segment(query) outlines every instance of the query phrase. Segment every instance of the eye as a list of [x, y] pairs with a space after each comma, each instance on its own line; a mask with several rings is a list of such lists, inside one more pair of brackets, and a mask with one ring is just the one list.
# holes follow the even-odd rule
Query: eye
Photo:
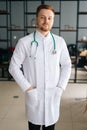
[[52, 20], [52, 17], [49, 17], [48, 20]]
[[45, 19], [45, 17], [43, 16], [39, 17], [42, 19]]

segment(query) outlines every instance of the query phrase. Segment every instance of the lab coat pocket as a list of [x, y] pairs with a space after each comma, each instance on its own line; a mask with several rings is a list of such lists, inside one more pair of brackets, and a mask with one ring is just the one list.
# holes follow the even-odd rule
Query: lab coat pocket
[[60, 107], [61, 93], [61, 88], [55, 87], [54, 88], [48, 89], [47, 88], [46, 95], [46, 105], [47, 109], [45, 110], [46, 116], [45, 114], [46, 118], [46, 122], [49, 123], [51, 120], [51, 123], [56, 122], [58, 120], [60, 112]]
[[59, 106], [60, 105], [60, 101], [62, 93], [62, 89], [58, 87], [55, 88], [54, 97], [54, 106], [58, 105]]
[[25, 96], [25, 100], [27, 101], [25, 101], [27, 106], [30, 107], [35, 107], [36, 106], [38, 102], [37, 95], [37, 89], [35, 88], [31, 90], [26, 92]]

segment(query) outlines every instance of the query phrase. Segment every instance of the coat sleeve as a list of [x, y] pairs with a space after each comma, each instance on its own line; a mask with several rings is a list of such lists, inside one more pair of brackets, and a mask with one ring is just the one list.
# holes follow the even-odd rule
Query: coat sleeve
[[70, 77], [71, 71], [71, 61], [67, 47], [65, 42], [63, 38], [62, 40], [61, 44], [62, 42], [62, 47], [60, 57], [60, 76], [59, 81], [57, 86], [63, 89], [64, 91], [66, 87]]
[[9, 72], [15, 80], [19, 86], [20, 86], [23, 91], [26, 91], [31, 85], [27, 80], [23, 74], [23, 73], [20, 68], [21, 68], [22, 63], [23, 65], [24, 60], [26, 57], [26, 50], [24, 46], [24, 45], [20, 39], [15, 49], [10, 62], [9, 68]]

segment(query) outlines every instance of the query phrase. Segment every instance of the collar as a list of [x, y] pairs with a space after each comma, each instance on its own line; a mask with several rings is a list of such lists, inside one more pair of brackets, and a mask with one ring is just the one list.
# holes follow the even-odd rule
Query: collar
[[42, 34], [37, 30], [36, 31], [36, 37], [38, 38], [45, 39], [49, 39], [51, 37], [50, 30], [47, 35], [48, 36], [45, 36]]

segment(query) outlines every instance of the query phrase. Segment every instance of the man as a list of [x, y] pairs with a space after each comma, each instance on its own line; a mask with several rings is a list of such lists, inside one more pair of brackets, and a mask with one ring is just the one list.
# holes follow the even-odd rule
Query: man
[[[40, 5], [37, 9], [36, 14], [37, 30], [29, 35], [26, 36], [20, 39], [17, 45], [13, 54], [9, 68], [9, 71], [21, 88], [25, 93], [25, 97], [26, 113], [28, 119], [29, 129], [30, 130], [40, 130], [41, 125], [43, 130], [54, 130], [55, 126], [55, 124], [57, 121], [59, 117], [60, 100], [63, 92], [65, 89], [70, 76], [71, 68], [71, 62], [67, 48], [64, 39], [50, 32], [51, 29], [53, 25], [55, 12], [52, 6], [46, 5]], [[23, 74], [21, 70], [20, 71], [21, 65], [23, 65], [23, 70]]]

